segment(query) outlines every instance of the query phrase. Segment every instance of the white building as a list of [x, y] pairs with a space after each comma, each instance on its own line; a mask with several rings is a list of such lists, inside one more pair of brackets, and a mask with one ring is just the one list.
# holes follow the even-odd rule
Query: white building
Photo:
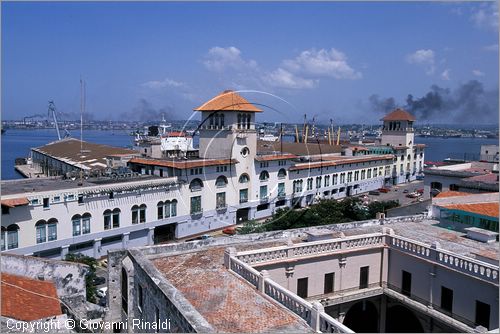
[[199, 159], [156, 159], [134, 158], [129, 161], [130, 168], [145, 175], [130, 179], [102, 181], [85, 180], [81, 185], [72, 180], [31, 180], [7, 181], [2, 183], [2, 250], [19, 254], [30, 254], [49, 257], [61, 257], [70, 252], [79, 252], [98, 258], [107, 254], [107, 250], [148, 245], [168, 240], [185, 238], [224, 228], [249, 219], [259, 219], [271, 216], [277, 208], [289, 206], [306, 206], [321, 198], [337, 199], [381, 188], [388, 179], [396, 183], [413, 180], [424, 159], [423, 148], [413, 144], [413, 131], [409, 114], [399, 111], [391, 113], [384, 120], [383, 144], [393, 147], [399, 154], [371, 154], [360, 156], [342, 156], [333, 149], [322, 154], [310, 153], [308, 144], [290, 153], [283, 151], [258, 151], [255, 116], [262, 111], [234, 92], [226, 91], [196, 109], [203, 116], [200, 131]]

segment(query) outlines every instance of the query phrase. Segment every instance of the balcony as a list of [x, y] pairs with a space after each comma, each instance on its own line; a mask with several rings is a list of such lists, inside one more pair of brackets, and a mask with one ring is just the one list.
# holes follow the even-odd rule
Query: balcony
[[195, 219], [200, 218], [203, 214], [203, 208], [201, 208], [197, 209], [191, 210], [191, 213], [190, 213], [193, 219]]
[[225, 203], [221, 203], [223, 204], [218, 204], [216, 207], [216, 211], [226, 211], [227, 209], [227, 204]]
[[262, 203], [267, 203], [269, 199], [268, 195], [264, 195], [266, 196], [261, 196], [260, 201]]

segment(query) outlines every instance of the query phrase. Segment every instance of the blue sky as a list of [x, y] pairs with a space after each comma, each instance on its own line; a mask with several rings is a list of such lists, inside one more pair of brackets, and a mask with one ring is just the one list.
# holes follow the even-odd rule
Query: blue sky
[[[327, 123], [331, 117], [337, 123], [376, 123], [383, 113], [395, 106], [407, 107], [425, 122], [487, 122], [498, 122], [498, 10], [496, 3], [425, 3], [361, 3], [325, 2], [319, 3], [161, 3], [100, 2], [78, 3], [2, 3], [2, 119], [9, 119], [46, 112], [48, 99], [54, 99], [58, 110], [65, 114], [76, 115], [79, 111], [79, 80], [81, 74], [87, 83], [87, 112], [97, 119], [157, 118], [161, 112], [169, 118], [185, 119], [191, 116], [191, 110], [225, 89], [255, 90], [267, 93], [241, 93], [250, 100], [269, 105], [278, 111], [268, 109], [257, 120], [296, 122], [301, 121], [304, 113]], [[277, 95], [289, 103], [284, 102], [267, 94]], [[412, 103], [407, 102], [408, 93], [413, 96]]]

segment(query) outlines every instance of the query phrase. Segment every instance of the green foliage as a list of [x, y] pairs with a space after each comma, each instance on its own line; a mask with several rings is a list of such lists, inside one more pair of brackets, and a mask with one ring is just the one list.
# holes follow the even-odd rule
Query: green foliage
[[87, 273], [85, 278], [86, 284], [86, 298], [89, 302], [93, 303], [97, 302], [95, 297], [96, 293], [96, 288], [92, 281], [96, 278], [96, 268], [98, 263], [96, 259], [92, 257], [86, 256], [80, 253], [74, 254], [70, 253], [66, 255], [65, 260], [67, 261], [85, 264], [89, 267], [89, 271]]
[[364, 206], [362, 200], [356, 197], [348, 197], [340, 201], [334, 200], [322, 200], [318, 203], [313, 205], [308, 208], [301, 209], [281, 208], [276, 211], [271, 218], [267, 219], [262, 225], [252, 220], [247, 222], [237, 231], [241, 234], [256, 233], [267, 231], [273, 231], [307, 227], [334, 224], [371, 219], [375, 218], [377, 212], [385, 212], [389, 209], [400, 205], [397, 201], [393, 201], [371, 202], [368, 206]]

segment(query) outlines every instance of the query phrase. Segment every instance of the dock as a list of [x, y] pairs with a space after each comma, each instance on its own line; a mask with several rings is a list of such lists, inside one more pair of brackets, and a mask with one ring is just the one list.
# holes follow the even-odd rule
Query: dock
[[26, 164], [21, 164], [23, 165], [17, 165], [14, 167], [16, 171], [26, 178], [48, 178], [43, 173], [37, 170], [30, 165]]

